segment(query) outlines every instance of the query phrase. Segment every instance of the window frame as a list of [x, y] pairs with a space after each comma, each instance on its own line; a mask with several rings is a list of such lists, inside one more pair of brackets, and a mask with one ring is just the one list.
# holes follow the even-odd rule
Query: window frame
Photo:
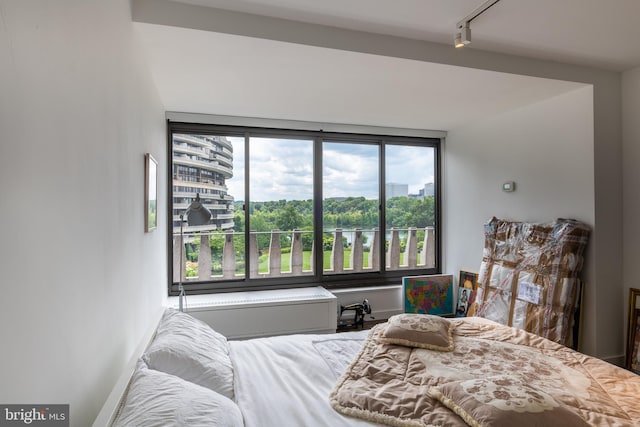
[[[213, 280], [194, 282], [183, 282], [184, 289], [191, 294], [198, 294], [292, 288], [310, 286], [322, 286], [328, 289], [334, 289], [394, 285], [400, 284], [404, 276], [432, 274], [442, 274], [442, 169], [441, 165], [442, 138], [429, 136], [411, 136], [333, 131], [288, 129], [287, 128], [185, 122], [167, 119], [167, 216], [168, 220], [167, 235], [167, 250], [168, 296], [178, 296], [178, 284], [173, 282], [173, 133], [240, 137], [244, 138], [245, 169], [244, 186], [245, 209], [243, 209], [245, 225], [244, 236], [247, 243], [250, 230], [249, 209], [245, 208], [251, 199], [249, 162], [250, 154], [249, 137], [312, 139], [313, 143], [313, 182], [314, 244], [316, 248], [322, 248], [323, 181], [322, 142], [336, 142], [374, 144], [378, 146], [379, 179], [379, 228], [381, 237], [386, 235], [385, 145], [409, 145], [434, 147], [434, 200], [435, 268], [387, 270], [385, 261], [380, 263], [380, 270], [375, 272], [352, 272], [324, 274], [322, 249], [314, 252], [315, 269], [313, 275], [304, 275], [292, 277], [250, 278], [248, 270], [243, 278], [227, 280]], [[381, 239], [378, 249], [381, 261], [385, 259], [385, 239]], [[245, 244], [245, 264], [249, 263], [249, 245]]]

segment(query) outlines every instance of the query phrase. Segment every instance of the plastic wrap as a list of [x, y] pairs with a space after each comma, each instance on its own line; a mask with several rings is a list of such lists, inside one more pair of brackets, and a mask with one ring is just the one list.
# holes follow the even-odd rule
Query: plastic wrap
[[479, 277], [480, 288], [472, 312], [479, 316], [504, 324], [520, 328], [568, 346], [572, 344], [571, 329], [580, 287], [579, 275], [584, 261], [583, 254], [589, 238], [590, 227], [575, 220], [559, 219], [552, 223], [533, 223], [513, 222], [492, 218], [485, 226], [485, 243]]

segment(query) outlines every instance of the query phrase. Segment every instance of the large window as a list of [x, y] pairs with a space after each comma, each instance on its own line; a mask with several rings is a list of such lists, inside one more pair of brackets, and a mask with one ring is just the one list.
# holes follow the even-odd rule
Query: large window
[[250, 278], [267, 278], [308, 275], [314, 275], [314, 267], [312, 255], [314, 237], [313, 192], [313, 140], [298, 138], [270, 138], [249, 136], [249, 143], [249, 221], [250, 227], [249, 240], [257, 250], [253, 249], [250, 253]]
[[349, 272], [380, 272], [379, 255], [380, 251], [379, 224], [380, 212], [379, 157], [380, 145], [326, 141], [322, 143], [323, 175], [322, 185], [323, 195], [323, 255], [324, 275], [339, 274]]
[[[405, 275], [439, 273], [439, 139], [380, 136], [189, 124], [170, 122], [169, 127], [169, 155], [170, 163], [169, 207], [171, 218], [169, 254], [170, 294], [176, 294], [180, 281], [188, 291], [203, 292], [262, 289], [314, 285], [332, 287], [398, 284]], [[205, 225], [188, 225], [185, 210], [199, 196], [200, 203], [212, 212], [212, 219]]]

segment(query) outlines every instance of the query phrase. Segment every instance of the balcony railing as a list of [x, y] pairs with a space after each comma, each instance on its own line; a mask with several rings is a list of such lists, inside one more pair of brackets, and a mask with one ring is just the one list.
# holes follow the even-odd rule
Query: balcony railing
[[[236, 248], [242, 248], [245, 233], [229, 231], [222, 233], [185, 233], [182, 263], [179, 259], [181, 239], [179, 233], [175, 233], [173, 239], [173, 282], [179, 282], [182, 268], [182, 282], [237, 279], [245, 277], [247, 271], [250, 278], [290, 277], [314, 274], [314, 256], [315, 248], [312, 242], [310, 251], [303, 250], [303, 235], [312, 235], [313, 231], [282, 231], [274, 230], [270, 232], [249, 232], [249, 261], [247, 266], [244, 259], [244, 251], [236, 255]], [[380, 251], [368, 248], [377, 248], [380, 241], [379, 229], [367, 230], [358, 229], [350, 230], [337, 229], [332, 231], [333, 241], [331, 252], [327, 251], [328, 263], [325, 256], [324, 274], [335, 274], [374, 271], [380, 271]], [[435, 236], [433, 227], [419, 228], [406, 229], [392, 228], [388, 233], [388, 242], [385, 253], [386, 270], [396, 270], [435, 267]], [[269, 238], [268, 249], [259, 250], [259, 240], [264, 241]], [[282, 245], [283, 241], [289, 243], [283, 251]], [[418, 242], [418, 235], [423, 233], [424, 237]], [[218, 249], [212, 254], [212, 245]], [[345, 238], [348, 243], [346, 249], [344, 244]]]

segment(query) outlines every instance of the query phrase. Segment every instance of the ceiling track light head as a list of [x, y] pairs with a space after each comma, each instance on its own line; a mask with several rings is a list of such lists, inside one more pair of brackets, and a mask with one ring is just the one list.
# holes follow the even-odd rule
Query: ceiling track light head
[[458, 22], [456, 26], [455, 45], [456, 48], [461, 48], [471, 43], [471, 31], [469, 26], [471, 22], [475, 19], [480, 15], [500, 1], [501, 0], [486, 0], [485, 2], [468, 15]]
[[459, 26], [455, 38], [454, 46], [457, 48], [461, 48], [471, 43], [471, 30], [469, 26], [469, 22], [465, 22]]

